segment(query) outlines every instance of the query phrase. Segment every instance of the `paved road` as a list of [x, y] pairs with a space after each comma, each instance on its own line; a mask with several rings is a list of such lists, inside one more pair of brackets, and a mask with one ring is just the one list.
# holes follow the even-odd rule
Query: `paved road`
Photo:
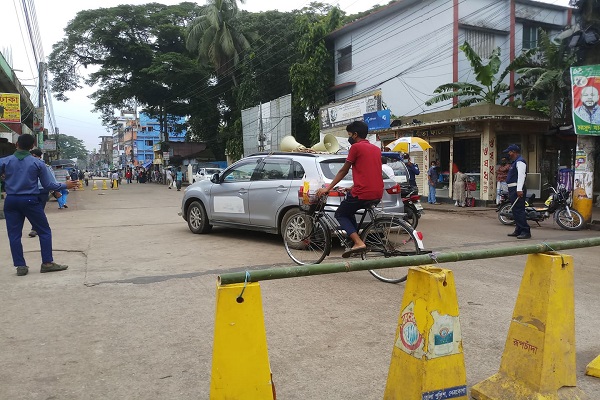
[[[0, 316], [0, 399], [205, 399], [209, 393], [216, 275], [223, 272], [291, 264], [278, 236], [215, 228], [210, 235], [192, 235], [177, 213], [183, 193], [153, 184], [123, 184], [120, 190], [71, 192], [68, 210], [58, 210], [55, 202], [49, 203], [47, 210], [54, 234], [55, 260], [71, 265], [67, 272], [39, 275], [39, 244], [37, 239], [23, 238], [30, 275], [17, 278], [11, 265], [4, 223], [0, 223], [0, 303], [3, 307]], [[367, 271], [266, 282], [261, 283], [271, 365], [279, 399], [382, 399], [404, 286], [379, 283]], [[469, 387], [495, 373], [498, 368], [526, 256], [444, 264], [455, 271]], [[512, 228], [500, 225], [493, 210], [449, 212], [440, 208], [428, 211], [420, 223], [428, 247], [439, 252], [514, 245], [518, 241], [505, 236]], [[600, 353], [598, 318], [600, 314], [598, 247], [568, 251], [575, 257], [577, 364], [578, 385], [592, 396], [600, 394], [600, 380], [584, 376], [585, 365]], [[598, 236], [598, 231], [566, 232], [548, 220], [532, 231], [534, 242]]]

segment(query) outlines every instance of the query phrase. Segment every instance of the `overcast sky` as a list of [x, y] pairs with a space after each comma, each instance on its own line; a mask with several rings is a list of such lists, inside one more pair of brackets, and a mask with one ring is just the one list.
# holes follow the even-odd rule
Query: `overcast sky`
[[[37, 69], [23, 16], [20, 0], [8, 0], [2, 8], [3, 16], [3, 35], [0, 35], [0, 50], [10, 62], [12, 57], [12, 66], [16, 71], [18, 77], [24, 85], [37, 85]], [[52, 45], [61, 40], [64, 34], [63, 30], [79, 11], [86, 9], [94, 9], [112, 7], [122, 4], [147, 4], [152, 0], [81, 0], [77, 1], [67, 0], [34, 0], [37, 18], [45, 58], [51, 53]], [[65, 103], [53, 100], [55, 122], [61, 133], [73, 136], [83, 140], [87, 150], [98, 149], [99, 136], [108, 134], [100, 122], [99, 115], [89, 111], [93, 108], [92, 101], [87, 98], [94, 91], [88, 87], [66, 94], [71, 100]], [[301, 8], [309, 4], [311, 0], [288, 0], [276, 2], [272, 0], [247, 0], [240, 8], [253, 12], [275, 9], [282, 11], [289, 11]], [[370, 9], [374, 4], [387, 4], [388, 0], [379, 1], [373, 0], [341, 0], [339, 1], [322, 1], [338, 5], [343, 10], [350, 14]], [[184, 0], [153, 0], [163, 4], [179, 4]], [[568, 6], [568, 0], [549, 0], [545, 2]], [[33, 92], [35, 88], [29, 87], [29, 91]], [[46, 122], [45, 127], [51, 126]]]

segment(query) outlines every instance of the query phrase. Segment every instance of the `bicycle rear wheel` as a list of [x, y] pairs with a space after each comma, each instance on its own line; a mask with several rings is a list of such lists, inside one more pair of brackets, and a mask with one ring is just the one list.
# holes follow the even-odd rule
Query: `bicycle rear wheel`
[[[361, 236], [367, 247], [367, 251], [363, 254], [362, 258], [370, 260], [380, 258], [387, 258], [401, 256], [415, 255], [420, 254], [420, 249], [417, 241], [413, 233], [413, 228], [407, 223], [400, 218], [396, 217], [382, 218], [378, 218], [365, 229]], [[375, 278], [387, 283], [399, 283], [407, 280], [407, 273], [406, 269], [398, 267], [399, 268], [391, 268], [368, 270]]]
[[331, 239], [330, 232], [321, 220], [317, 219], [313, 216], [305, 215], [304, 218], [290, 218], [285, 226], [283, 235], [285, 248], [288, 255], [298, 265], [319, 264], [329, 252], [331, 247]]

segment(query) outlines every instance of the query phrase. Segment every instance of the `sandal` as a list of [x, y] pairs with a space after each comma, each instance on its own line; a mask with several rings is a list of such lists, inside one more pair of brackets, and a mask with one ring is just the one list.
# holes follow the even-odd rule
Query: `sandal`
[[367, 249], [365, 245], [364, 247], [356, 248], [352, 248], [345, 251], [344, 252], [342, 255], [343, 258], [348, 258], [356, 254], [366, 252]]

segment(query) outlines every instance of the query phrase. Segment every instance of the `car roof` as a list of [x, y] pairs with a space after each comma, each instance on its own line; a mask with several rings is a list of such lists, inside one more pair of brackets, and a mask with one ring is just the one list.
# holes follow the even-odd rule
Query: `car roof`
[[302, 152], [289, 152], [278, 151], [274, 152], [263, 152], [255, 153], [243, 158], [266, 156], [277, 156], [298, 157], [321, 158], [345, 158], [348, 156], [344, 154], [318, 153]]

